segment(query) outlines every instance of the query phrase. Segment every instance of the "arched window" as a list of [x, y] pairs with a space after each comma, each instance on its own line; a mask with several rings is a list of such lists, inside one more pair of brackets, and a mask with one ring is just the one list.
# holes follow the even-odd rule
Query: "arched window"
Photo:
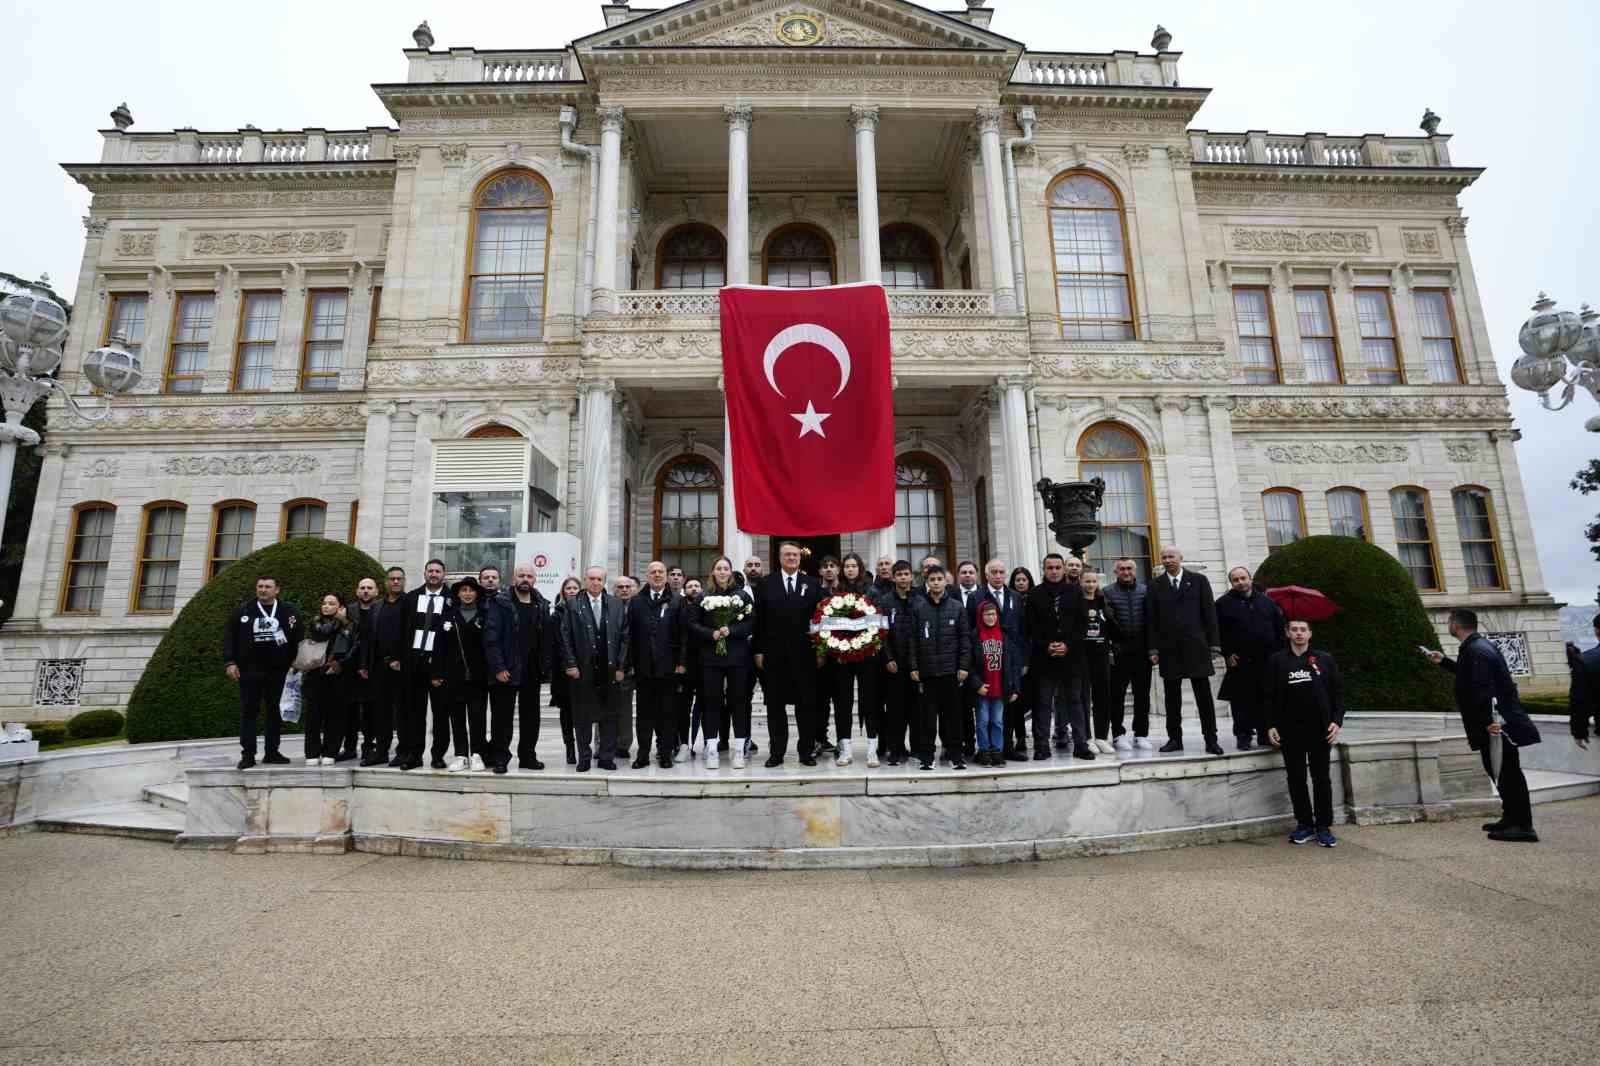
[[937, 289], [942, 287], [942, 274], [938, 244], [928, 233], [917, 226], [908, 224], [895, 224], [883, 227], [880, 233], [880, 257], [883, 286], [892, 289]]
[[680, 566], [688, 576], [704, 578], [722, 552], [722, 483], [718, 469], [705, 458], [692, 454], [684, 454], [668, 462], [657, 477], [653, 558], [661, 560], [667, 567]]
[[1365, 493], [1360, 489], [1345, 487], [1328, 490], [1326, 497], [1330, 524], [1330, 531], [1333, 535], [1354, 537], [1370, 542], [1370, 520]]
[[144, 510], [139, 542], [140, 548], [134, 583], [133, 611], [170, 611], [175, 605], [185, 512], [184, 504], [171, 501], [162, 501], [147, 505]]
[[943, 463], [929, 454], [913, 452], [899, 456], [896, 463], [896, 543], [901, 557], [910, 559], [916, 567], [924, 556], [936, 556], [948, 567], [953, 567], [952, 551], [954, 543], [953, 512], [950, 493], [950, 477]]
[[544, 181], [530, 171], [515, 170], [498, 173], [479, 186], [474, 205], [467, 291], [466, 341], [508, 341], [540, 339], [542, 329], [551, 198]]
[[229, 565], [252, 551], [256, 507], [252, 502], [240, 500], [229, 500], [218, 503], [213, 509], [212, 528], [207, 579], [213, 578]]
[[1141, 578], [1148, 580], [1156, 550], [1154, 511], [1148, 455], [1144, 442], [1128, 428], [1114, 423], [1102, 423], [1087, 430], [1079, 442], [1080, 477], [1085, 480], [1100, 476], [1107, 484], [1100, 516], [1102, 533], [1088, 549], [1087, 561], [1101, 572], [1109, 572], [1117, 559], [1125, 557], [1133, 561]]
[[663, 237], [658, 247], [656, 289], [718, 288], [726, 284], [726, 244], [721, 234], [709, 225], [696, 223], [676, 227]]
[[1470, 590], [1495, 590], [1505, 588], [1504, 571], [1492, 504], [1488, 490], [1477, 486], [1464, 486], [1454, 490], [1452, 494], [1459, 537]]
[[835, 279], [833, 247], [826, 235], [810, 225], [793, 224], [776, 229], [768, 238], [763, 251], [764, 283], [772, 286], [802, 288], [832, 285]]
[[1261, 495], [1266, 522], [1267, 547], [1270, 552], [1303, 538], [1306, 534], [1302, 496], [1298, 490], [1287, 488], [1269, 489]]
[[515, 429], [500, 423], [491, 422], [477, 428], [466, 434], [466, 439], [520, 438], [522, 435]]
[[1134, 311], [1123, 209], [1118, 193], [1101, 178], [1084, 172], [1072, 172], [1057, 178], [1049, 192], [1051, 232], [1058, 305], [1063, 337], [1069, 339], [1118, 340], [1135, 338]]
[[1427, 490], [1412, 486], [1404, 486], [1392, 489], [1390, 495], [1399, 560], [1406, 568], [1418, 589], [1424, 591], [1443, 591], [1439, 578], [1438, 555], [1434, 538], [1432, 513]]
[[315, 538], [322, 538], [325, 532], [326, 522], [326, 505], [322, 500], [309, 499], [291, 500], [284, 505], [280, 540]]
[[60, 609], [65, 612], [84, 613], [98, 612], [102, 606], [113, 537], [116, 510], [110, 503], [88, 502], [77, 505], [73, 510], [68, 552]]

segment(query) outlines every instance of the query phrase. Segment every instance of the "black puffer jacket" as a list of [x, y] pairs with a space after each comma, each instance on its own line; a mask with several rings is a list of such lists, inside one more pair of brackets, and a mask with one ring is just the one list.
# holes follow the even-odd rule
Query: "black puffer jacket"
[[962, 608], [959, 596], [948, 592], [936, 603], [927, 594], [914, 600], [909, 614], [912, 631], [910, 642], [910, 669], [918, 673], [920, 679], [955, 675], [960, 670], [967, 670], [973, 661], [972, 637], [966, 611]]
[[1133, 585], [1124, 585], [1114, 579], [1101, 590], [1115, 615], [1121, 633], [1115, 643], [1115, 651], [1121, 655], [1146, 655], [1148, 651], [1145, 638], [1145, 605], [1147, 589], [1144, 583], [1136, 581]]
[[918, 599], [911, 593], [903, 601], [891, 586], [889, 591], [879, 596], [875, 602], [878, 611], [887, 619], [889, 627], [886, 631], [881, 655], [884, 663], [898, 663], [898, 669], [909, 671], [911, 658], [910, 640], [911, 636], [911, 606]]

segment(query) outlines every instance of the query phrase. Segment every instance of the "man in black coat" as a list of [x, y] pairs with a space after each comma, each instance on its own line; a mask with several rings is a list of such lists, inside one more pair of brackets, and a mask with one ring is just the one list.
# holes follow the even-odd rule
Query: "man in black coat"
[[1183, 567], [1183, 553], [1173, 546], [1161, 550], [1162, 573], [1151, 578], [1146, 601], [1146, 631], [1151, 663], [1158, 668], [1164, 687], [1168, 739], [1161, 752], [1183, 751], [1181, 713], [1183, 680], [1188, 679], [1196, 701], [1207, 753], [1215, 755], [1225, 754], [1218, 743], [1215, 709], [1209, 679], [1214, 673], [1212, 655], [1220, 646], [1215, 600], [1207, 578]]
[[537, 757], [540, 717], [539, 697], [546, 654], [544, 646], [549, 609], [542, 595], [535, 586], [536, 574], [531, 564], [519, 564], [514, 568], [512, 586], [487, 599], [484, 643], [489, 683], [490, 729], [487, 758], [494, 773], [503, 774], [508, 771], [513, 721], [517, 722], [519, 769], [539, 771], [545, 767]]
[[677, 747], [677, 690], [686, 670], [685, 612], [683, 598], [669, 586], [665, 564], [658, 560], [646, 564], [645, 586], [627, 601], [629, 643], [637, 703], [635, 734], [638, 739], [638, 751], [632, 767], [639, 770], [649, 765], [651, 735], [655, 734], [658, 766], [670, 770]]
[[[1527, 783], [1520, 765], [1519, 747], [1539, 742], [1538, 730], [1522, 708], [1516, 685], [1502, 656], [1494, 644], [1479, 632], [1476, 613], [1468, 609], [1451, 610], [1448, 621], [1449, 634], [1460, 642], [1457, 659], [1453, 661], [1437, 651], [1426, 652], [1428, 659], [1454, 675], [1455, 699], [1471, 748], [1479, 752], [1486, 771], [1493, 777], [1489, 736], [1502, 735], [1502, 766], [1496, 783], [1504, 809], [1501, 820], [1483, 826], [1493, 841], [1536, 842]], [[1498, 712], [1502, 722], [1494, 722], [1494, 712]]]
[[406, 591], [406, 575], [403, 567], [393, 566], [386, 570], [383, 594], [375, 604], [376, 613], [371, 622], [371, 638], [361, 645], [358, 653], [367, 670], [374, 689], [373, 715], [364, 744], [362, 766], [385, 765], [391, 763], [390, 748], [395, 740], [396, 730], [403, 716], [406, 696], [405, 680], [400, 670], [401, 663], [388, 660], [389, 643], [398, 622], [399, 604]]
[[761, 579], [756, 586], [756, 627], [754, 641], [756, 667], [762, 671], [771, 746], [766, 767], [781, 766], [788, 747], [787, 707], [795, 707], [798, 752], [802, 765], [816, 766], [816, 730], [817, 664], [809, 628], [822, 591], [819, 580], [800, 571], [801, 553], [799, 545], [786, 541], [779, 545], [780, 571]]
[[1132, 558], [1124, 557], [1114, 562], [1115, 580], [1103, 588], [1106, 601], [1117, 619], [1120, 634], [1113, 648], [1113, 665], [1110, 684], [1110, 699], [1114, 748], [1126, 748], [1124, 724], [1126, 692], [1132, 688], [1134, 703], [1132, 748], [1147, 749], [1151, 746], [1148, 739], [1152, 664], [1149, 655], [1145, 618], [1148, 587], [1138, 580], [1137, 566]]
[[1053, 737], [1063, 749], [1069, 742], [1076, 758], [1092, 760], [1095, 752], [1088, 744], [1087, 710], [1081, 697], [1082, 687], [1073, 649], [1079, 637], [1075, 628], [1082, 614], [1077, 608], [1082, 594], [1079, 585], [1067, 580], [1067, 561], [1058, 553], [1049, 553], [1042, 562], [1043, 580], [1030, 591], [1026, 611], [1026, 630], [1030, 641], [1029, 670], [1036, 677], [1033, 716], [1034, 760], [1051, 759]]
[[1285, 647], [1286, 619], [1274, 600], [1254, 588], [1248, 568], [1236, 565], [1228, 574], [1231, 589], [1215, 601], [1221, 648], [1227, 670], [1217, 696], [1230, 703], [1233, 730], [1239, 751], [1251, 751], [1253, 737], [1263, 746], [1268, 746], [1267, 725], [1261, 709], [1263, 672], [1268, 658]]
[[[393, 676], [399, 676], [402, 689], [402, 709], [398, 722], [397, 754], [389, 765], [406, 771], [421, 767], [430, 707], [436, 716], [446, 714], [443, 680], [435, 676], [433, 660], [442, 630], [443, 613], [453, 602], [443, 584], [445, 569], [442, 560], [432, 559], [424, 567], [424, 585], [410, 591], [397, 602], [395, 610], [382, 619], [386, 635], [385, 661]], [[436, 759], [434, 769], [444, 769], [443, 759]]]
[[622, 602], [605, 592], [606, 572], [602, 566], [590, 566], [585, 573], [585, 589], [569, 600], [560, 615], [561, 664], [571, 681], [572, 711], [578, 772], [590, 770], [591, 744], [599, 727], [594, 753], [595, 763], [603, 770], [614, 770], [622, 691], [629, 655], [628, 617]]
[[[1268, 742], [1281, 747], [1292, 804], [1297, 823], [1288, 840], [1296, 846], [1315, 839], [1320, 846], [1333, 848], [1338, 842], [1330, 830], [1333, 821], [1330, 767], [1331, 747], [1339, 737], [1345, 712], [1342, 700], [1342, 679], [1333, 657], [1325, 651], [1310, 647], [1311, 627], [1308, 621], [1298, 620], [1287, 623], [1288, 648], [1272, 653], [1261, 669]], [[1312, 784], [1311, 795], [1307, 789], [1308, 770]]]
[[[1569, 692], [1570, 729], [1578, 747], [1587, 750], [1590, 722], [1594, 723], [1596, 735], [1600, 737], [1600, 644], [1580, 653], [1575, 646], [1569, 644], [1567, 648], [1571, 677]], [[1600, 614], [1592, 619], [1596, 638], [1600, 642]]]
[[240, 685], [241, 712], [240, 741], [242, 752], [237, 769], [254, 767], [258, 716], [263, 703], [266, 707], [264, 765], [287, 765], [290, 760], [279, 752], [281, 725], [279, 704], [288, 669], [294, 659], [304, 629], [296, 605], [278, 600], [279, 584], [274, 576], [262, 575], [256, 579], [256, 598], [241, 605], [227, 620], [224, 637], [225, 674]]
[[[888, 622], [879, 657], [882, 669], [879, 686], [883, 707], [880, 741], [887, 765], [896, 766], [908, 758], [912, 749], [920, 750], [918, 731], [920, 724], [917, 687], [910, 677], [910, 610], [915, 598], [913, 588], [914, 571], [908, 559], [892, 563], [893, 583], [888, 591], [877, 596], [875, 606]], [[908, 724], [911, 736], [909, 750], [907, 746]]]

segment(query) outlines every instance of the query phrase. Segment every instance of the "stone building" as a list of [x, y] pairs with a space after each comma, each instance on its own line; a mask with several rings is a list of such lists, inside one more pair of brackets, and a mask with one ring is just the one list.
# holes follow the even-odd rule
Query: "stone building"
[[1048, 536], [1034, 481], [1100, 475], [1109, 483], [1102, 551], [1150, 559], [1171, 543], [1215, 576], [1304, 534], [1361, 535], [1401, 557], [1439, 624], [1449, 605], [1474, 605], [1528, 674], [1561, 670], [1556, 608], [1544, 587], [1457, 197], [1482, 171], [1456, 165], [1431, 113], [1420, 136], [1216, 133], [1195, 125], [1209, 90], [1185, 85], [1169, 35], [1159, 29], [1149, 52], [1041, 53], [994, 30], [989, 7], [940, 12], [899, 0], [693, 0], [655, 11], [606, 4], [604, 29], [551, 51], [437, 49], [425, 23], [405, 53], [405, 79], [373, 86], [395, 121], [392, 128], [143, 132], [119, 109], [98, 161], [64, 168], [93, 194], [65, 372], [116, 332], [142, 349], [146, 379], [98, 425], [54, 413], [16, 619], [0, 635], [0, 708], [23, 717], [122, 702], [175, 610], [228, 561], [283, 536], [339, 537], [414, 573], [434, 554], [463, 571], [509, 555], [518, 529], [569, 529], [615, 573], [658, 556], [702, 572], [715, 555], [772, 552], [736, 530], [724, 445], [716, 287], [726, 282], [793, 286], [882, 279], [892, 312], [900, 517], [894, 530], [850, 533], [817, 548], [1037, 564]]

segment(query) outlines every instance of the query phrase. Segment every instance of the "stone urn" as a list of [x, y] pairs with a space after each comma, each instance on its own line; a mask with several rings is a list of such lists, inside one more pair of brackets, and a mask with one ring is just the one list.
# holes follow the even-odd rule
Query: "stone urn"
[[1054, 482], [1047, 478], [1041, 479], [1036, 486], [1051, 517], [1049, 526], [1058, 543], [1078, 558], [1083, 559], [1085, 549], [1096, 541], [1102, 528], [1097, 514], [1103, 502], [1105, 487], [1103, 479], [1097, 477], [1088, 481], [1068, 482]]

